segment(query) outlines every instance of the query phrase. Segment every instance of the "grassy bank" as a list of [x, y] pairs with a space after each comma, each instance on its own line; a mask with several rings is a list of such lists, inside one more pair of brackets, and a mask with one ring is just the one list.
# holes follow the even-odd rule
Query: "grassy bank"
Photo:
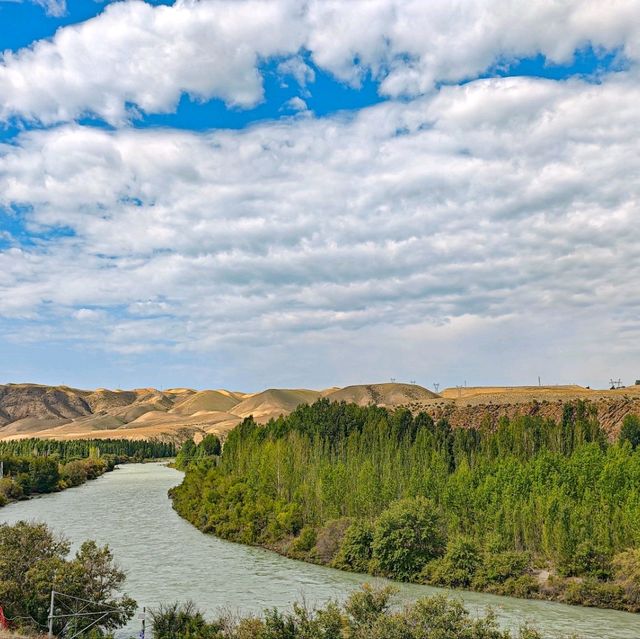
[[640, 419], [628, 418], [620, 441], [609, 442], [588, 403], [576, 402], [565, 405], [561, 423], [534, 417], [502, 420], [497, 429], [454, 429], [443, 421], [434, 423], [427, 415], [320, 401], [260, 428], [249, 418], [230, 433], [220, 460], [200, 459], [189, 463], [183, 484], [171, 492], [175, 510], [202, 530], [236, 542], [262, 545], [294, 558], [405, 581], [640, 612], [640, 451], [637, 440]]

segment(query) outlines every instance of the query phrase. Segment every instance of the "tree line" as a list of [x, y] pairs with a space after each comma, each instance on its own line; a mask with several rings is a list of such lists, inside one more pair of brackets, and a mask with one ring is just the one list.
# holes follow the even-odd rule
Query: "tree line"
[[175, 443], [155, 440], [98, 439], [57, 440], [34, 438], [17, 440], [0, 441], [0, 458], [5, 455], [22, 456], [56, 456], [63, 460], [87, 458], [91, 455], [92, 450], [98, 449], [101, 455], [112, 455], [124, 460], [139, 460], [174, 457], [177, 451]]
[[249, 417], [229, 434], [220, 460], [194, 459], [189, 463], [183, 484], [171, 492], [176, 510], [202, 530], [235, 541], [263, 545], [295, 557], [346, 569], [411, 581], [640, 611], [640, 418], [627, 416], [619, 440], [611, 443], [600, 426], [594, 407], [583, 401], [565, 403], [561, 421], [526, 415], [476, 429], [452, 429], [446, 420], [433, 421], [427, 414], [319, 401], [260, 427]]
[[4, 476], [0, 478], [0, 507], [12, 501], [28, 497], [34, 494], [46, 494], [82, 484], [112, 470], [117, 464], [132, 461], [142, 461], [149, 458], [170, 457], [175, 455], [175, 444], [154, 441], [108, 440], [82, 440], [60, 441], [37, 439], [25, 439], [21, 440], [0, 442], [0, 462], [2, 462]]

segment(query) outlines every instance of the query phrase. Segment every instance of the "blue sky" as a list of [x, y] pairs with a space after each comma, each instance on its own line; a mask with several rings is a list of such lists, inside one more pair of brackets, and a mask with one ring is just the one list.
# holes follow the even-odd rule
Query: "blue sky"
[[629, 22], [634, 0], [607, 11], [590, 2], [569, 2], [560, 7], [475, 2], [462, 13], [417, 2], [319, 3], [312, 0], [163, 2], [0, 1], [0, 328], [0, 381], [33, 381], [81, 386], [312, 387], [407, 378], [425, 384], [513, 384], [537, 381], [604, 385], [610, 376], [639, 377], [636, 341], [640, 302], [630, 282], [637, 266], [637, 198], [628, 178], [637, 152], [635, 102], [640, 31]]

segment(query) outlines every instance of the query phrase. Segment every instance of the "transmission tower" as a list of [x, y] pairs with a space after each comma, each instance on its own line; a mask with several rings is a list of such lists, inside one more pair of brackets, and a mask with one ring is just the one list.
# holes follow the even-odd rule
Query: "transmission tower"
[[434, 382], [433, 385], [434, 389], [437, 394], [439, 389], [440, 383], [438, 383]]

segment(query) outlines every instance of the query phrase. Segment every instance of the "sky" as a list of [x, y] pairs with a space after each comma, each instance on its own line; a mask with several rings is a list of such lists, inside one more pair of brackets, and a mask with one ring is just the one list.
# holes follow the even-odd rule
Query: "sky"
[[398, 380], [430, 386], [577, 383], [602, 389], [612, 377], [633, 384], [640, 369], [640, 0], [459, 0], [443, 3], [414, 0], [178, 0], [171, 2], [68, 0], [0, 0], [0, 382], [32, 382], [87, 387], [229, 388], [254, 392], [268, 387], [313, 388]]

